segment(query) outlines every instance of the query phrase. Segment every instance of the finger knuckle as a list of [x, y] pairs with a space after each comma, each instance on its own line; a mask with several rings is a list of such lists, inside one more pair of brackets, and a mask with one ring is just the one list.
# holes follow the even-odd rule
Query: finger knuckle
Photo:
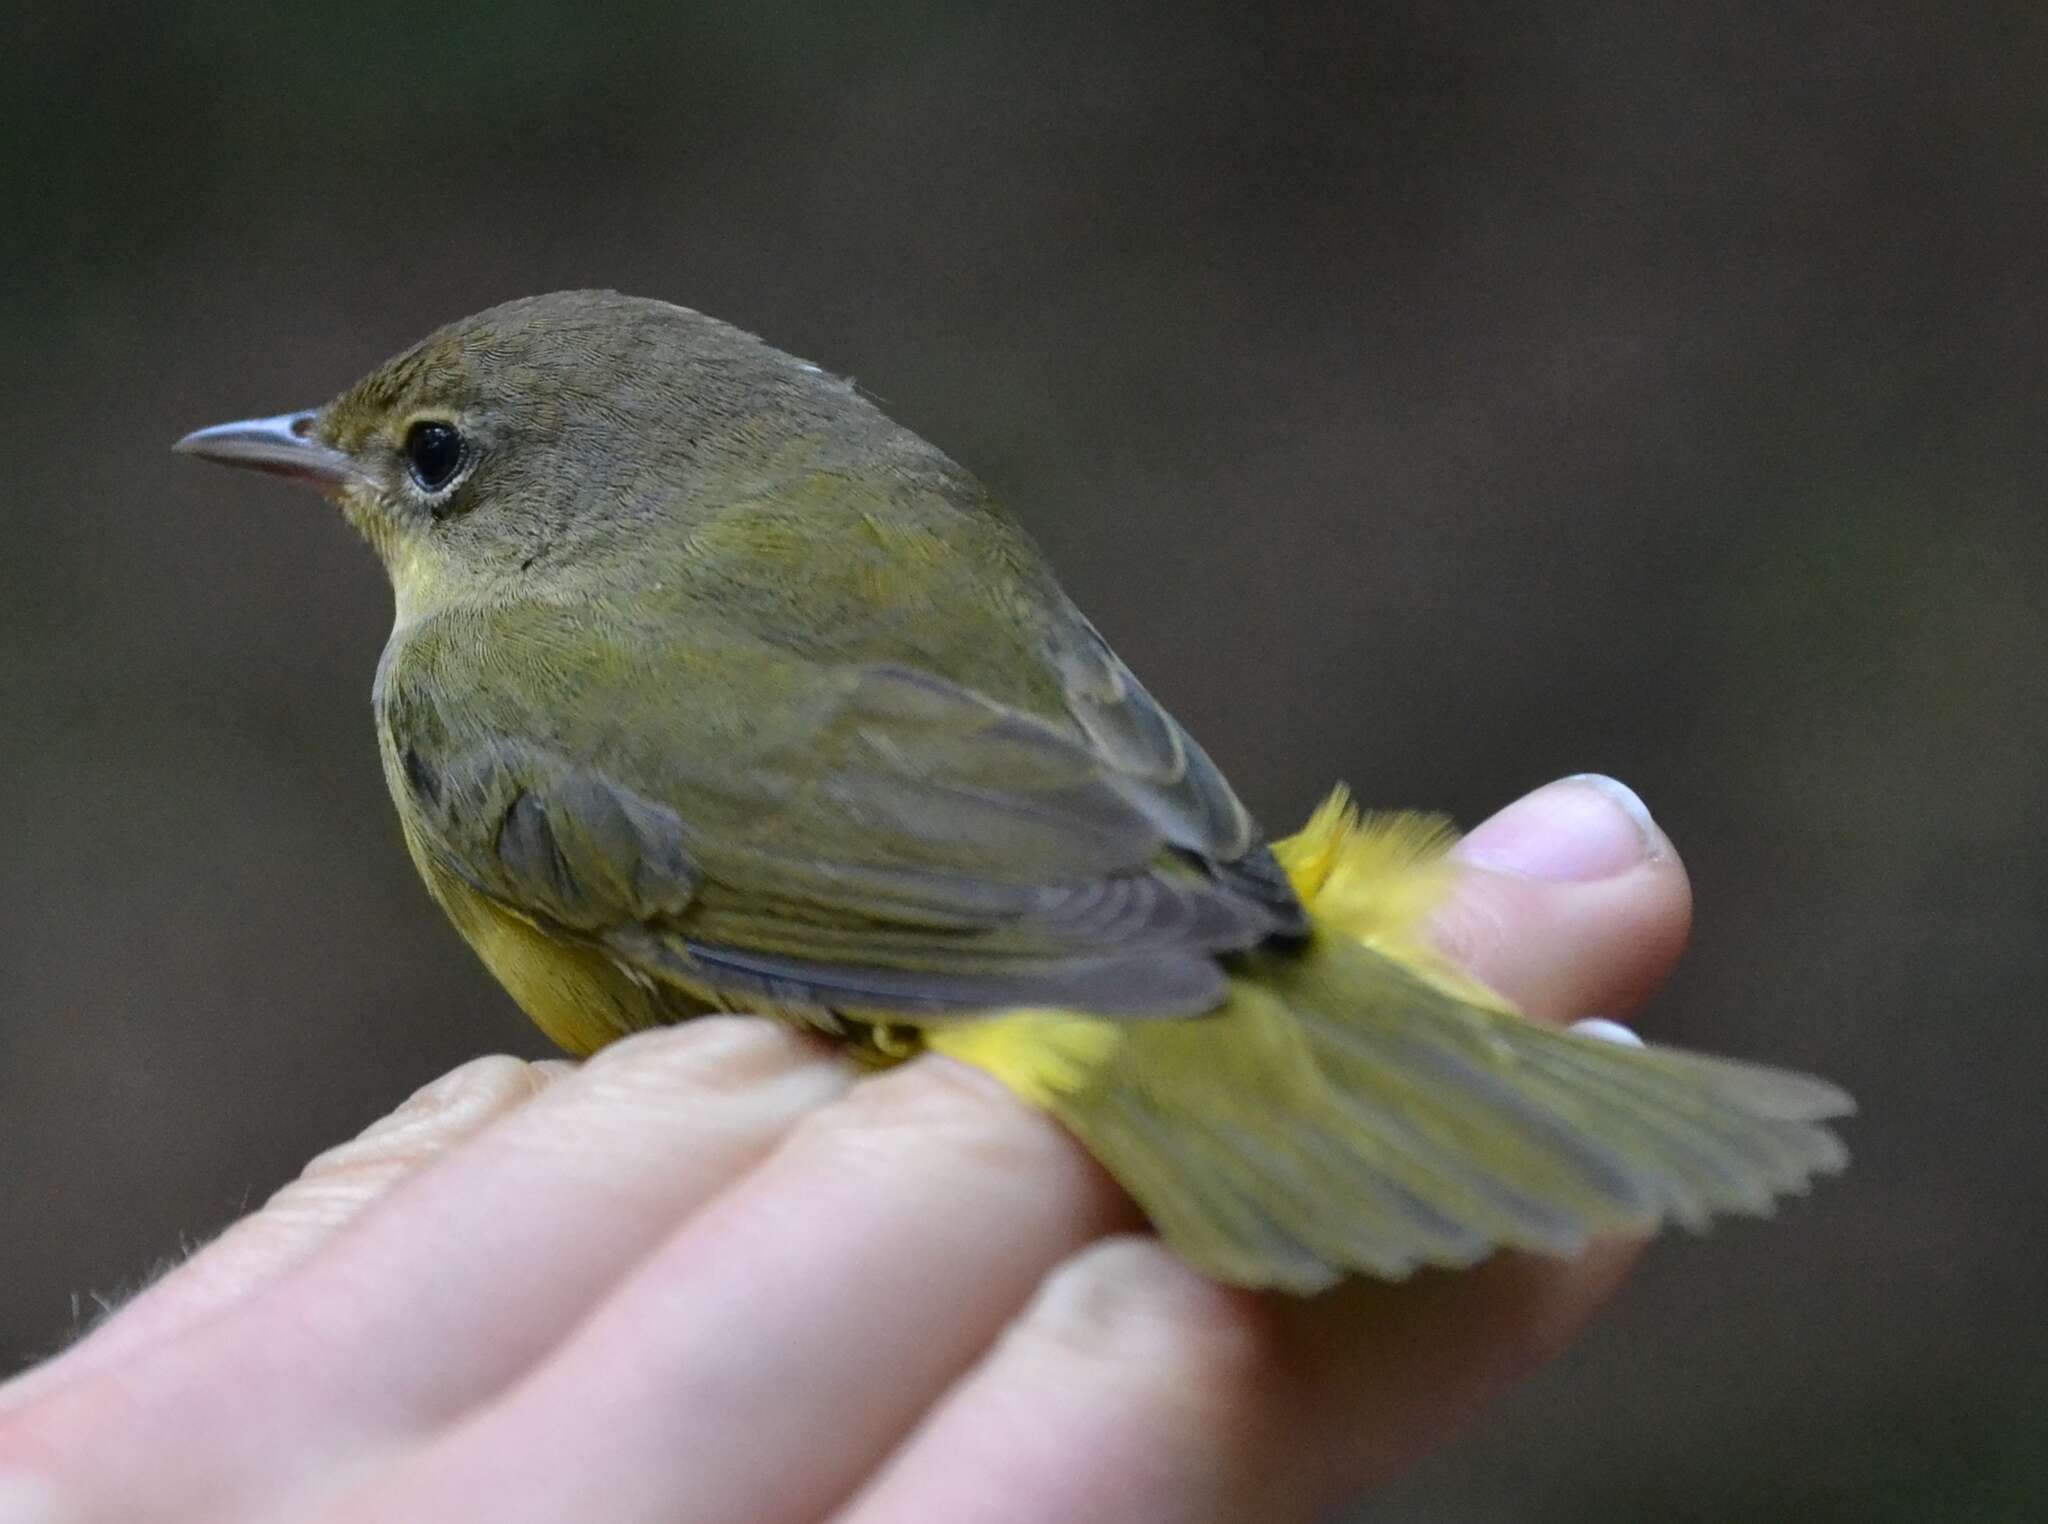
[[542, 1082], [528, 1063], [508, 1055], [490, 1055], [467, 1062], [420, 1089], [404, 1103], [355, 1138], [319, 1154], [302, 1169], [299, 1180], [327, 1185], [338, 1179], [382, 1174], [429, 1160], [499, 1115], [520, 1105], [537, 1091]]
[[779, 1021], [763, 1017], [714, 1015], [697, 1018], [682, 1025], [648, 1030], [611, 1044], [586, 1061], [581, 1072], [585, 1087], [622, 1097], [677, 1091], [742, 1091], [823, 1056], [816, 1042]]
[[920, 1059], [853, 1085], [842, 1097], [804, 1118], [792, 1143], [799, 1148], [818, 1148], [832, 1155], [856, 1153], [908, 1156], [927, 1168], [943, 1160], [948, 1167], [1006, 1177], [1041, 1168], [1048, 1156], [1073, 1147], [1050, 1119], [1024, 1105], [981, 1074], [950, 1062]]
[[1502, 948], [1509, 943], [1517, 923], [1527, 917], [1519, 901], [1519, 887], [1494, 875], [1466, 874], [1452, 897], [1431, 921], [1431, 940], [1451, 963], [1470, 972], [1483, 973], [1494, 965]]
[[1265, 1406], [1275, 1387], [1277, 1343], [1258, 1297], [1208, 1281], [1155, 1239], [1145, 1235], [1121, 1235], [1100, 1241], [1065, 1261], [1049, 1278], [1008, 1335], [1013, 1339], [1048, 1346], [1061, 1358], [1108, 1366], [1155, 1398], [1198, 1409], [1211, 1420], [1240, 1418]]

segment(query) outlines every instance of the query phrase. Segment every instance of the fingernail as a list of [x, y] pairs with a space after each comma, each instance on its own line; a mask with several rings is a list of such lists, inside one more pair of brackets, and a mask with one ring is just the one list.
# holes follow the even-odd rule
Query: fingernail
[[1554, 782], [1518, 800], [1475, 828], [1458, 846], [1457, 856], [1478, 866], [1547, 881], [1588, 882], [1616, 876], [1644, 862], [1671, 854], [1670, 844], [1639, 797], [1623, 783], [1601, 774], [1580, 774]]
[[1631, 1029], [1624, 1025], [1604, 1018], [1587, 1018], [1572, 1023], [1567, 1030], [1572, 1034], [1596, 1039], [1620, 1046], [1641, 1048], [1645, 1046], [1643, 1039]]

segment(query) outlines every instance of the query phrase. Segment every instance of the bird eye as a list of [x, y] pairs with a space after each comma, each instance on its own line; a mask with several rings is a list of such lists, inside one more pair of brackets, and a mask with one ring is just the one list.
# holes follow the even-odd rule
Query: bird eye
[[406, 438], [405, 449], [413, 479], [424, 491], [435, 492], [447, 485], [462, 464], [465, 446], [461, 434], [452, 425], [437, 421], [421, 421], [412, 425]]

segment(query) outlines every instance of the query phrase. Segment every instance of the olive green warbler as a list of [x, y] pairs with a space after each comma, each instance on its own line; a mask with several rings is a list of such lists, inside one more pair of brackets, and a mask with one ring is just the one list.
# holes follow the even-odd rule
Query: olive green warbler
[[407, 846], [432, 895], [518, 1003], [561, 1047], [584, 1054], [628, 1032], [714, 1010], [763, 1011], [828, 1032], [876, 1064], [929, 1048], [983, 1068], [1076, 1133], [1191, 1263], [1226, 1282], [1310, 1292], [1344, 1275], [1470, 1263], [1503, 1246], [1569, 1256], [1591, 1238], [1767, 1207], [1845, 1157], [1823, 1120], [1851, 1109], [1834, 1086], [1779, 1070], [1553, 1030], [1524, 1019], [1431, 952], [1421, 926], [1450, 875], [1447, 828], [1414, 816], [1360, 817], [1337, 794], [1295, 838], [1269, 845], [1203, 750], [1144, 689], [1062, 591], [1026, 533], [963, 468], [880, 413], [853, 385], [693, 310], [603, 291], [515, 300], [437, 331], [317, 410], [199, 430], [179, 450], [302, 479], [333, 496], [386, 565], [397, 616], [373, 689], [378, 743]]

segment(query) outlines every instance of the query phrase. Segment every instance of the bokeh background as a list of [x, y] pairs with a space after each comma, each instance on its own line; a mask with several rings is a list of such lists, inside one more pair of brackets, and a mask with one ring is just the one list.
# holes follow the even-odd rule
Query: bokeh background
[[92, 1303], [224, 1222], [441, 1069], [486, 1049], [541, 1050], [414, 882], [380, 784], [366, 702], [389, 597], [370, 558], [317, 499], [170, 457], [189, 426], [314, 403], [434, 324], [515, 294], [597, 283], [699, 305], [845, 373], [990, 480], [1051, 549], [1074, 595], [1278, 828], [1344, 776], [1371, 802], [1444, 807], [1468, 822], [1554, 774], [1599, 768], [1635, 783], [1688, 855], [1701, 901], [1696, 949], [1651, 1021], [1665, 1036], [1825, 1070], [1860, 1094], [1856, 1170], [1774, 1224], [1658, 1246], [1617, 1310], [1556, 1367], [1355, 1519], [1486, 1521], [2020, 1519], [2048, 1488], [2042, 1141], [2044, 852], [2048, 31], [2038, 4], [1139, 5], [471, 4], [115, 6], [17, 6], [0, 54], [0, 1245], [0, 1365], [47, 1351]]

